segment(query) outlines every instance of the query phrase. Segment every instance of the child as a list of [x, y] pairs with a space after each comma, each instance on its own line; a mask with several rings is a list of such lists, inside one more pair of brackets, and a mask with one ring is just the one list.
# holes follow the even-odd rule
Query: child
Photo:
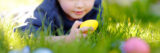
[[[57, 34], [58, 29], [62, 29], [62, 32], [66, 35], [68, 36], [54, 36], [53, 37], [53, 39], [63, 39], [61, 38], [68, 39], [74, 39], [76, 34], [77, 35], [80, 34], [80, 30], [81, 31], [83, 32], [89, 30], [87, 29], [91, 29], [88, 27], [78, 28], [81, 23], [86, 20], [93, 19], [97, 19], [97, 16], [99, 12], [99, 9], [103, 9], [101, 7], [101, 0], [44, 0], [41, 5], [38, 6], [34, 12], [34, 15], [35, 19], [31, 19], [31, 18], [26, 20], [27, 23], [28, 21], [28, 24], [20, 27], [18, 29], [22, 30], [23, 31], [27, 30], [28, 28], [30, 31], [31, 32], [36, 32], [38, 30], [42, 30], [43, 26], [45, 28], [49, 28], [47, 27], [51, 26], [51, 32], [55, 32], [55, 34], [54, 35], [59, 35]], [[83, 34], [86, 35], [88, 34]]]

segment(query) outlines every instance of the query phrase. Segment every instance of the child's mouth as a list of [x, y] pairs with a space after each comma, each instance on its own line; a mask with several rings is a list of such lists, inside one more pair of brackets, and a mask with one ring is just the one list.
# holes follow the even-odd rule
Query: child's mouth
[[83, 13], [83, 11], [75, 11], [74, 13], [77, 15], [82, 15]]

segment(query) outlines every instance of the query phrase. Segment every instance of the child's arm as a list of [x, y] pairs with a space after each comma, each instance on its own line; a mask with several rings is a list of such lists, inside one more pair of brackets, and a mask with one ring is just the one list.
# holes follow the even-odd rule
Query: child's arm
[[[78, 21], [75, 21], [75, 22], [72, 27], [71, 30], [70, 34], [69, 35], [55, 36], [51, 36], [46, 39], [50, 38], [54, 41], [60, 40], [64, 40], [68, 42], [68, 41], [72, 41], [73, 40], [77, 37], [86, 37], [87, 34], [83, 33], [84, 32], [89, 30], [87, 29], [91, 29], [88, 27], [79, 28], [79, 27], [82, 22]], [[81, 33], [82, 32], [82, 35]]]

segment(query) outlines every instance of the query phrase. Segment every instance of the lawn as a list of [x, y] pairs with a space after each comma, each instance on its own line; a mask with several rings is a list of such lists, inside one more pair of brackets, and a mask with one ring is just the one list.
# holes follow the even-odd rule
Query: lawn
[[[99, 26], [100, 28], [100, 32], [96, 32], [89, 34], [88, 35], [86, 38], [77, 38], [77, 39], [72, 41], [72, 42], [67, 43], [62, 40], [58, 41], [48, 41], [44, 39], [45, 37], [49, 36], [49, 30], [42, 31], [37, 34], [41, 37], [37, 38], [32, 33], [30, 38], [29, 36], [28, 38], [28, 34], [23, 32], [13, 32], [13, 28], [21, 24], [15, 24], [12, 19], [15, 17], [11, 16], [5, 16], [4, 18], [0, 18], [0, 53], [17, 52], [21, 52], [28, 51], [32, 53], [36, 53], [37, 49], [41, 49], [54, 52], [55, 53], [120, 53], [122, 52], [121, 48], [121, 44], [131, 37], [135, 37], [140, 38], [146, 42], [149, 46], [151, 51], [151, 53], [159, 53], [160, 47], [160, 15], [159, 17], [160, 14], [158, 9], [160, 9], [160, 1], [156, 0], [121, 0], [123, 1], [115, 0], [103, 0], [103, 22], [104, 20], [103, 26]], [[13, 2], [13, 6], [35, 6], [39, 4], [41, 2], [37, 0], [34, 1], [30, 0], [23, 0], [25, 1], [18, 0], [12, 1], [8, 0], [0, 0], [0, 13], [6, 11], [12, 11], [12, 8], [15, 8], [10, 6], [12, 3]], [[36, 4], [31, 4], [32, 2]], [[99, 17], [98, 15], [98, 19], [99, 21]]]

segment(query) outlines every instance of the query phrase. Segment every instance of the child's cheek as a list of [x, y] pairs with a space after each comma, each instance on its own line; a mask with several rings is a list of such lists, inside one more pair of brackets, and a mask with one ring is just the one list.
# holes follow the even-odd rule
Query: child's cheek
[[67, 13], [71, 13], [73, 9], [74, 8], [72, 4], [63, 4], [65, 5], [61, 6], [64, 12]]
[[90, 2], [84, 6], [87, 8], [85, 8], [87, 12], [91, 11], [93, 7], [94, 3], [92, 2]]

